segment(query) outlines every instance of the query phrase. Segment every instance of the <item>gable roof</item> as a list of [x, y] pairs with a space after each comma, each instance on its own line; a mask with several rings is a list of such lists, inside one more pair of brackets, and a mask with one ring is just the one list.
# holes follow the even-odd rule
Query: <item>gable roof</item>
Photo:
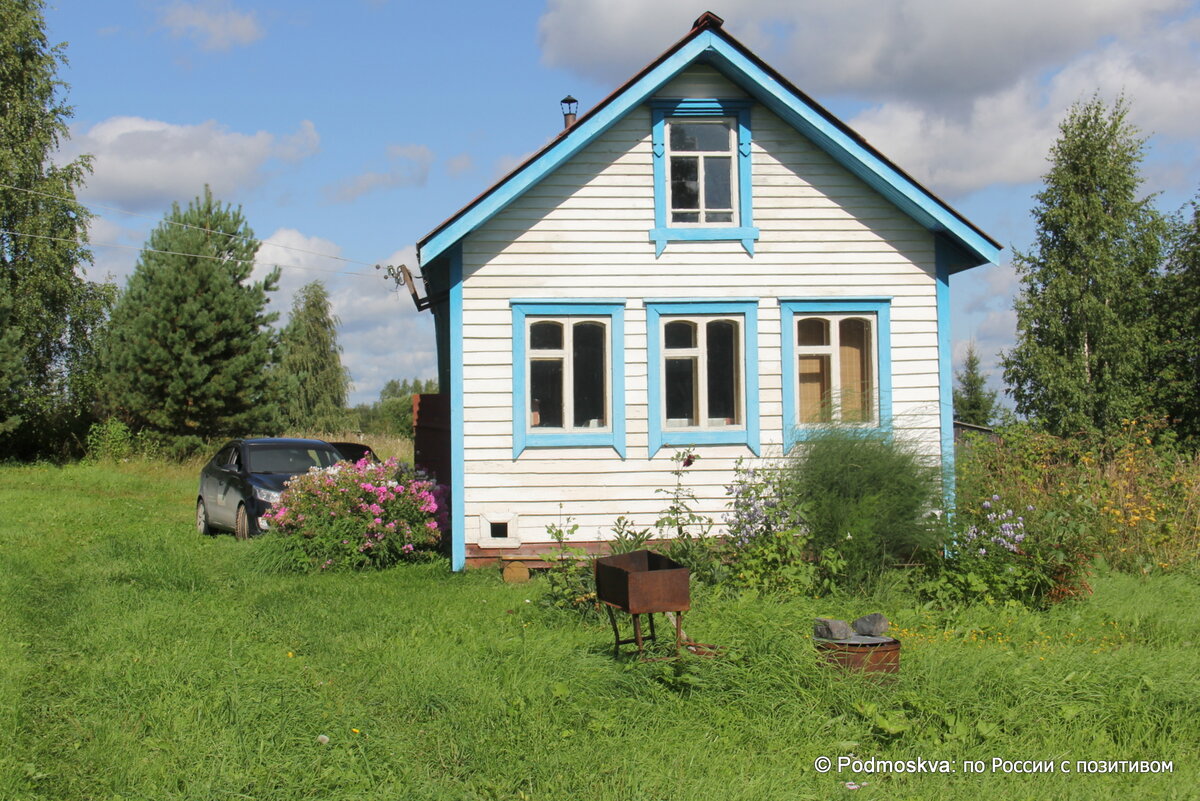
[[467, 234], [478, 228], [629, 113], [652, 97], [653, 93], [695, 62], [712, 66], [789, 124], [925, 228], [939, 234], [952, 245], [948, 266], [951, 273], [983, 264], [997, 262], [1002, 246], [876, 150], [873, 146], [723, 30], [721, 18], [709, 12], [701, 16], [687, 35], [579, 119], [531, 157], [420, 240], [417, 247], [421, 264], [429, 265]]

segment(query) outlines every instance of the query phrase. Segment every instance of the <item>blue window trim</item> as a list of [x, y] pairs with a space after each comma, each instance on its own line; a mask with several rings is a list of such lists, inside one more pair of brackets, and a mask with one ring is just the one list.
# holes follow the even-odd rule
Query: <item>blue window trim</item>
[[781, 357], [782, 367], [783, 434], [785, 454], [798, 443], [806, 440], [814, 429], [797, 424], [798, 403], [793, 375], [796, 349], [795, 336], [796, 316], [812, 314], [874, 314], [876, 318], [879, 421], [878, 427], [863, 427], [863, 431], [872, 431], [890, 434], [892, 430], [892, 363], [890, 339], [890, 297], [873, 297], [867, 298], [811, 299], [780, 299], [782, 343]]
[[[653, 172], [655, 202], [655, 226], [649, 233], [650, 240], [655, 243], [656, 258], [661, 255], [669, 241], [740, 241], [747, 253], [753, 255], [755, 242], [759, 237], [759, 229], [753, 226], [751, 166], [751, 101], [687, 98], [651, 101]], [[665, 147], [665, 126], [668, 119], [681, 117], [730, 117], [736, 119], [738, 134], [737, 157], [738, 183], [738, 225], [721, 227], [670, 226], [667, 222], [667, 209]]]
[[[668, 301], [646, 300], [648, 395], [648, 451], [651, 458], [664, 446], [686, 447], [696, 445], [727, 444], [744, 444], [757, 456], [761, 453], [760, 435], [758, 340], [758, 300], [682, 300], [673, 299]], [[663, 424], [662, 383], [661, 318], [665, 316], [714, 316], [718, 315], [739, 316], [743, 318], [742, 340], [744, 361], [742, 366], [744, 423], [742, 427], [723, 430], [682, 429], [666, 429]]]
[[[517, 459], [527, 448], [597, 447], [611, 446], [623, 460], [626, 453], [624, 322], [625, 301], [601, 299], [567, 300], [556, 299], [552, 301], [526, 300], [510, 300], [513, 319], [512, 326], [513, 390], [512, 394], [513, 458]], [[548, 433], [529, 430], [526, 418], [527, 403], [526, 388], [526, 320], [528, 316], [563, 317], [606, 317], [610, 319], [609, 329], [610, 379], [609, 401], [611, 424], [608, 431], [575, 431], [559, 433]]]

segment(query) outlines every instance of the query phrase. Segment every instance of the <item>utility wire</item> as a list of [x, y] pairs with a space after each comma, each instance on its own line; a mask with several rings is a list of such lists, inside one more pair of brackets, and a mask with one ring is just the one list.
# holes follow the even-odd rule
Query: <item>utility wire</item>
[[[112, 243], [87, 242], [86, 247], [104, 247], [186, 257], [219, 261], [228, 261], [248, 263], [257, 263], [258, 259], [251, 259], [194, 254]], [[369, 278], [375, 276], [355, 271], [346, 271], [332, 270], [289, 264], [269, 262], [262, 262], [272, 266], [309, 271], [363, 278]], [[19, 236], [75, 244], [82, 244], [75, 240], [64, 238], [0, 229], [0, 235]]]
[[[250, 242], [321, 257], [343, 262], [371, 267], [377, 266], [369, 263], [296, 247], [270, 242], [237, 234], [232, 234], [163, 218], [159, 221], [172, 225]], [[0, 182], [0, 188], [23, 192], [58, 200], [90, 209], [96, 208], [149, 219], [158, 219], [150, 215], [95, 203], [84, 203], [74, 198], [11, 185]], [[95, 215], [102, 219], [101, 215]]]

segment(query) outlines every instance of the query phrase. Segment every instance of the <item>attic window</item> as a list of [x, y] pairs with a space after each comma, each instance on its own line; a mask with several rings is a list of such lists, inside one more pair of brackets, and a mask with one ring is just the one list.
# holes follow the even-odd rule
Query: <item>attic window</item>
[[673, 120], [667, 123], [667, 160], [669, 172], [668, 189], [671, 221], [673, 225], [687, 224], [730, 225], [735, 223], [736, 192], [733, 131], [730, 120]]
[[739, 241], [750, 255], [760, 232], [752, 225], [750, 101], [741, 100], [689, 99], [652, 101], [652, 142], [655, 200], [655, 226], [650, 232], [650, 240], [655, 243], [657, 257], [671, 241]]

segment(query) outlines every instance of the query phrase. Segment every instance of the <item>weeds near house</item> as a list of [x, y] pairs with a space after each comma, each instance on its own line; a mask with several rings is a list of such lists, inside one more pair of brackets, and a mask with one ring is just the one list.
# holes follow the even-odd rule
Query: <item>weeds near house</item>
[[1026, 520], [1057, 542], [1067, 569], [1059, 595], [1071, 596], [1073, 577], [1097, 556], [1122, 571], [1145, 573], [1170, 570], [1193, 563], [1200, 552], [1200, 455], [1175, 449], [1159, 423], [1130, 420], [1119, 434], [1104, 441], [1085, 436], [1060, 439], [1019, 424], [1002, 429], [998, 440], [971, 438], [959, 453], [959, 497], [973, 503], [996, 492], [1017, 508], [1036, 507]]

